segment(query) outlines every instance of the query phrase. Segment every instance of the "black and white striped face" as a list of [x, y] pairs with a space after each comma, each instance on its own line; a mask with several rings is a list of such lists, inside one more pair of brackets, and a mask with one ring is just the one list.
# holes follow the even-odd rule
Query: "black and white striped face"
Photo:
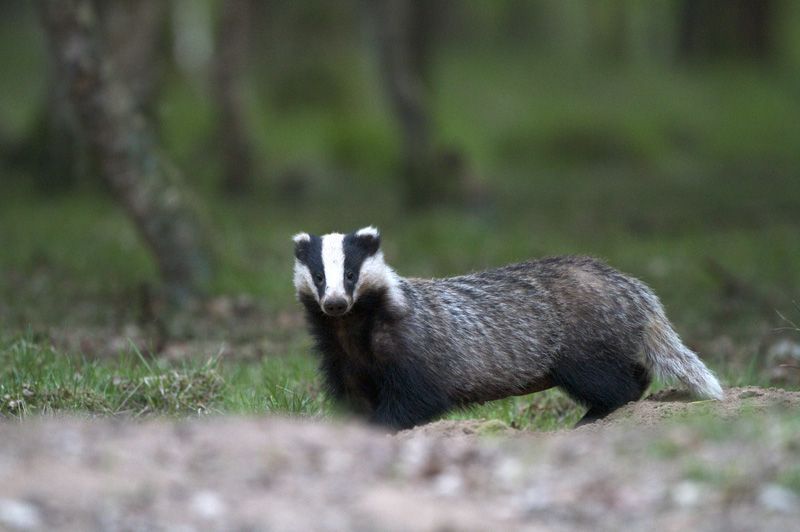
[[320, 237], [306, 233], [300, 233], [294, 236], [295, 251], [294, 282], [298, 297], [310, 296], [315, 299], [324, 313], [331, 316], [340, 316], [346, 314], [361, 295], [372, 287], [376, 288], [385, 285], [393, 274], [385, 264], [380, 249], [380, 235], [375, 227], [367, 227], [348, 234], [332, 233]]

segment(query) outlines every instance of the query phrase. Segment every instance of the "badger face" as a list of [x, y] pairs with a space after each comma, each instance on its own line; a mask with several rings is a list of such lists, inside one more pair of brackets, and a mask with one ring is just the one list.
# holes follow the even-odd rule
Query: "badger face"
[[327, 316], [341, 316], [348, 313], [360, 296], [372, 288], [378, 288], [389, 283], [393, 274], [384, 263], [380, 247], [380, 235], [375, 227], [367, 227], [348, 234], [332, 233], [320, 237], [306, 233], [300, 233], [294, 236], [295, 250], [294, 283], [298, 297], [313, 297]]

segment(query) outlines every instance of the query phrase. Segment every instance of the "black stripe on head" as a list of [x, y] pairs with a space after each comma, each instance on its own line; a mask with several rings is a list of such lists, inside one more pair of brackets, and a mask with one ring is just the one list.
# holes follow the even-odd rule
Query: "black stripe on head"
[[344, 286], [348, 294], [352, 295], [359, 277], [361, 267], [364, 261], [375, 254], [380, 249], [380, 237], [378, 234], [368, 233], [357, 234], [356, 231], [345, 236], [343, 240], [344, 264]]
[[295, 257], [309, 269], [316, 288], [320, 297], [324, 294], [325, 286], [325, 275], [322, 257], [322, 238], [311, 234], [309, 239], [299, 240], [295, 245]]

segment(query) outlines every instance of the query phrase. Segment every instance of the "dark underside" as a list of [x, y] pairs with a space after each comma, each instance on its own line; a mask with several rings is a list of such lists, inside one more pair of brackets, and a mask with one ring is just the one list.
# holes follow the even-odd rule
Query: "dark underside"
[[377, 323], [395, 320], [385, 310], [382, 293], [363, 294], [347, 315], [333, 318], [324, 314], [312, 296], [301, 296], [310, 330], [321, 358], [320, 366], [328, 391], [333, 398], [375, 423], [397, 429], [408, 428], [431, 420], [447, 411], [454, 406], [424, 365], [417, 363], [409, 349], [401, 342], [386, 345], [386, 350], [376, 354], [373, 349], [373, 332]]

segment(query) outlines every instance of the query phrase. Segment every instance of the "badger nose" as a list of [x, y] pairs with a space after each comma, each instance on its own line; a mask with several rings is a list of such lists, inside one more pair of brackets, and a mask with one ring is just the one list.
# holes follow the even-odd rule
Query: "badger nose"
[[328, 314], [334, 316], [341, 316], [346, 312], [347, 308], [347, 301], [342, 298], [330, 298], [325, 301], [323, 305], [323, 310]]

